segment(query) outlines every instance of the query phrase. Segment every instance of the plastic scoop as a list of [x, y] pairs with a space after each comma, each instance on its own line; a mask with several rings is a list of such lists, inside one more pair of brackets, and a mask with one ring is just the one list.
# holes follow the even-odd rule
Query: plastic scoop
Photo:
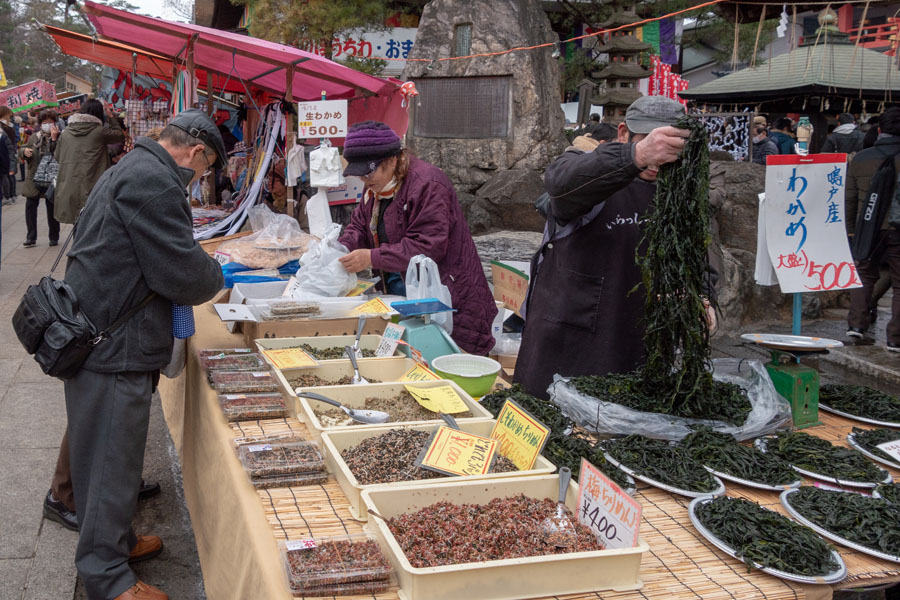
[[304, 392], [297, 390], [297, 395], [303, 397], [323, 402], [339, 408], [355, 421], [368, 424], [378, 424], [386, 422], [390, 418], [389, 414], [385, 412], [365, 409], [352, 409], [343, 405], [339, 402], [316, 393], [310, 392]]
[[452, 429], [459, 430], [459, 426], [454, 417], [448, 414], [444, 413], [439, 413], [441, 417]]
[[345, 346], [345, 352], [350, 360], [354, 370], [354, 375], [351, 381], [352, 384], [368, 384], [369, 382], [364, 378], [360, 375], [359, 371], [355, 352], [351, 346]]
[[362, 314], [358, 319], [357, 331], [354, 343], [352, 347], [353, 351], [357, 358], [362, 358], [363, 356], [359, 346], [361, 336], [365, 325], [366, 317]]
[[564, 504], [571, 476], [571, 470], [567, 467], [562, 467], [559, 471], [559, 495], [556, 514], [545, 519], [541, 524], [542, 542], [560, 548], [565, 548], [573, 546], [576, 540], [576, 532], [574, 527], [567, 515]]

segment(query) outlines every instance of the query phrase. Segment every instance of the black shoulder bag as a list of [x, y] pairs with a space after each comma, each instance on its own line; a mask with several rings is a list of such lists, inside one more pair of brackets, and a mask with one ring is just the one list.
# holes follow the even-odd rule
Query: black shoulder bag
[[[869, 259], [876, 246], [876, 240], [891, 207], [896, 173], [894, 163], [896, 155], [892, 154], [885, 157], [871, 181], [866, 200], [860, 207], [850, 251], [855, 261], [861, 261]], [[856, 198], [848, 200], [855, 202]]]
[[[156, 293], [152, 292], [141, 302], [133, 307], [107, 328], [99, 332], [83, 311], [73, 289], [63, 281], [55, 280], [49, 275], [42, 278], [39, 283], [28, 287], [12, 318], [13, 327], [19, 340], [29, 354], [33, 354], [35, 359], [47, 375], [65, 380], [74, 377], [78, 372], [95, 346], [108, 339], [109, 335], [149, 303]], [[50, 273], [55, 270], [74, 235], [77, 223], [64, 243]]]

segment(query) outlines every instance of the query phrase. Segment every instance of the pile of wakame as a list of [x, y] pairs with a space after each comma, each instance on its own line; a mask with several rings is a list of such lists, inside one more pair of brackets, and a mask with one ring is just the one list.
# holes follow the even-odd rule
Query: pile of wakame
[[900, 556], [900, 506], [891, 504], [882, 499], [878, 499], [851, 492], [832, 491], [820, 488], [804, 486], [788, 497], [789, 505], [804, 517], [818, 526], [842, 538], [871, 549], [895, 556]]
[[891, 395], [863, 386], [836, 384], [825, 384], [820, 387], [819, 399], [822, 404], [839, 411], [869, 419], [893, 423], [900, 423], [900, 400]]
[[700, 427], [683, 439], [681, 444], [694, 459], [713, 470], [746, 480], [771, 486], [784, 486], [797, 481], [801, 478], [785, 461], [773, 455], [764, 453], [755, 448], [739, 444], [735, 438], [729, 434], [714, 431], [708, 427]]
[[708, 140], [706, 129], [700, 121], [685, 117], [674, 126], [691, 131], [678, 161], [660, 166], [652, 209], [644, 224], [644, 238], [638, 249], [636, 260], [641, 269], [645, 300], [645, 330], [646, 364], [629, 374], [573, 378], [573, 384], [580, 393], [638, 410], [689, 418], [718, 420], [734, 425], [743, 425], [751, 409], [749, 399], [738, 385], [714, 381], [709, 370], [710, 356], [709, 333], [703, 299], [709, 296], [707, 276], [710, 210], [708, 199], [709, 175]]
[[701, 523], [718, 538], [733, 549], [739, 558], [746, 563], [749, 572], [754, 563], [760, 566], [803, 576], [820, 577], [833, 572], [839, 567], [832, 554], [830, 545], [808, 528], [797, 523], [774, 511], [766, 509], [753, 502], [743, 499], [722, 496], [697, 506], [695, 512]]
[[897, 460], [886, 453], [877, 446], [877, 445], [897, 440], [900, 440], [900, 431], [883, 428], [879, 428], [867, 430], [861, 428], [853, 427], [854, 440], [863, 448], [874, 455], [896, 464]]
[[873, 463], [868, 460], [860, 453], [852, 449], [835, 446], [823, 439], [801, 432], [780, 432], [766, 439], [766, 451], [786, 461], [795, 467], [827, 477], [847, 481], [870, 482], [879, 482], [885, 478], [885, 473]]
[[718, 488], [718, 484], [713, 476], [698, 462], [693, 459], [683, 447], [671, 445], [664, 441], [649, 438], [635, 434], [626, 437], [602, 442], [603, 449], [615, 460], [636, 473], [672, 487], [693, 492], [712, 492]]
[[881, 498], [900, 508], [900, 483], [895, 482], [890, 484], [885, 484], [879, 485], [876, 489]]
[[480, 404], [496, 418], [507, 399], [511, 400], [526, 410], [539, 421], [551, 429], [547, 442], [542, 452], [544, 456], [559, 468], [569, 467], [574, 477], [578, 477], [580, 471], [581, 459], [585, 458], [623, 489], [627, 489], [632, 486], [623, 472], [607, 461], [603, 453], [588, 441], [569, 433], [574, 425], [572, 421], [565, 417], [557, 406], [549, 402], [541, 400], [525, 392], [519, 384], [515, 384], [509, 388], [498, 390], [482, 398]]

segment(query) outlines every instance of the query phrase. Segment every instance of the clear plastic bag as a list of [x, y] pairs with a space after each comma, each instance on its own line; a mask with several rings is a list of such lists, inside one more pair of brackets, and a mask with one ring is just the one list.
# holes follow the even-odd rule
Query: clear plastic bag
[[[421, 253], [411, 259], [408, 266], [405, 279], [407, 298], [413, 300], [434, 297], [452, 309], [452, 298], [448, 287], [442, 284], [438, 267], [434, 261]], [[453, 326], [453, 313], [446, 312], [432, 315], [431, 320], [443, 328], [447, 333], [452, 334]]]
[[217, 255], [230, 262], [236, 262], [255, 269], [268, 268], [276, 268], [303, 255], [316, 238], [302, 231], [297, 221], [290, 216], [272, 212], [268, 207], [261, 205], [250, 209], [248, 213], [253, 234], [242, 238], [222, 243], [217, 250]]
[[692, 425], [708, 425], [714, 430], [734, 435], [740, 441], [769, 434], [790, 424], [792, 417], [790, 404], [777, 392], [761, 361], [723, 358], [713, 360], [713, 376], [716, 380], [740, 385], [747, 392], [752, 408], [744, 424], [738, 427], [719, 421], [691, 419], [656, 413], [642, 412], [579, 393], [567, 378], [556, 375], [548, 390], [553, 403], [560, 407], [564, 414], [586, 430], [603, 435], [620, 435], [639, 434], [658, 439], [678, 441], [690, 433]]
[[356, 287], [357, 277], [355, 273], [348, 273], [338, 260], [349, 252], [338, 240], [342, 226], [332, 223], [321, 240], [311, 245], [308, 251], [300, 257], [300, 268], [295, 277], [297, 283], [292, 292], [291, 296], [295, 299], [303, 299], [319, 297], [333, 297], [344, 296]]

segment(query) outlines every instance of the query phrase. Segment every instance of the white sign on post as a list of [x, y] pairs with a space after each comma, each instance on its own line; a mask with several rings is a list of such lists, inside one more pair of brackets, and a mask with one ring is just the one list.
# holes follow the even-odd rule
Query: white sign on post
[[843, 290], [862, 286], [851, 255], [846, 233], [844, 205], [844, 194], [847, 172], [845, 154], [820, 154], [811, 156], [788, 155], [775, 155], [767, 157], [765, 200], [766, 240], [769, 258], [775, 270], [782, 292], [786, 293]]
[[627, 494], [616, 484], [583, 457], [581, 464], [579, 480], [579, 492], [577, 516], [578, 522], [590, 528], [605, 549], [631, 548], [637, 545], [642, 511], [642, 505]]
[[376, 357], [389, 357], [393, 355], [405, 330], [404, 326], [390, 322], [386, 327], [375, 353]]
[[878, 444], [877, 447], [887, 454], [896, 462], [900, 463], [900, 440], [895, 440], [887, 442], [880, 444]]
[[313, 137], [326, 138], [335, 138], [346, 137], [347, 129], [347, 100], [322, 100], [324, 101], [304, 102], [298, 103], [298, 115], [297, 119], [298, 137], [301, 139]]

